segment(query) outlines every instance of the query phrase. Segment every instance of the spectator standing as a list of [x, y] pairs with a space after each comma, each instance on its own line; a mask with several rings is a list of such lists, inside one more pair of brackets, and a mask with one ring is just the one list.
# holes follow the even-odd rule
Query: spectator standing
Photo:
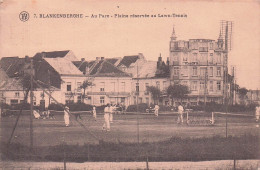
[[184, 109], [182, 105], [181, 106], [181, 102], [178, 107], [178, 121], [177, 122], [182, 124], [183, 122], [183, 113]]
[[96, 122], [96, 108], [97, 107], [93, 106], [93, 111], [92, 109], [93, 116]]
[[159, 107], [156, 103], [154, 110], [156, 110], [154, 112], [156, 117], [158, 117], [159, 113]]
[[256, 118], [256, 122], [259, 122], [260, 110], [260, 106], [256, 106], [255, 116]]

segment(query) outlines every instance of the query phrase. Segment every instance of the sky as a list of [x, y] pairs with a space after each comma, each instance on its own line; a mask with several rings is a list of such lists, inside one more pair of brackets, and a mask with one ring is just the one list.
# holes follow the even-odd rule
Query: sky
[[[99, 1], [89, 0], [58, 0], [54, 1], [40, 0], [0, 0], [0, 58], [14, 56], [24, 57], [25, 55], [34, 56], [36, 52], [49, 51], [72, 50], [76, 57], [80, 59], [92, 60], [98, 57], [122, 57], [126, 55], [135, 55], [139, 53], [143, 53], [147, 60], [151, 60], [156, 61], [161, 53], [164, 60], [169, 56], [169, 42], [174, 24], [177, 40], [202, 39], [213, 39], [217, 40], [219, 33], [221, 20], [233, 21], [232, 45], [232, 49], [229, 54], [229, 65], [236, 65], [236, 70], [237, 82], [241, 87], [245, 87], [249, 89], [260, 89], [260, 1], [222, 1], [224, 0], [214, 1], [166, 0], [157, 1], [153, 0], [144, 0], [136, 1], [124, 0], [120, 1], [110, 0], [103, 0]], [[40, 14], [83, 14], [84, 18], [40, 18]], [[114, 18], [115, 14], [124, 15], [156, 15], [156, 18]], [[27, 11], [30, 16], [29, 20], [24, 22], [19, 19], [19, 14], [23, 11]], [[158, 14], [184, 14], [188, 17], [158, 17]], [[91, 14], [96, 15], [102, 14], [111, 16], [108, 18], [91, 18]]]

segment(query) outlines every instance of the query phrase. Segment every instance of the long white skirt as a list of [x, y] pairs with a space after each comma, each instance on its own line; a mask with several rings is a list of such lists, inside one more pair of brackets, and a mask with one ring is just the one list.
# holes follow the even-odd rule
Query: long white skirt
[[65, 112], [64, 115], [64, 119], [66, 127], [67, 126], [70, 124], [69, 115], [69, 114]]

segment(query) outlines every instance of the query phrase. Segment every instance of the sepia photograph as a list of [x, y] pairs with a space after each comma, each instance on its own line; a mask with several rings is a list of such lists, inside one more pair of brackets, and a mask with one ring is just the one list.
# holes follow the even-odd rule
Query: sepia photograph
[[260, 170], [260, 164], [260, 4], [260, 0], [199, 0], [160, 0], [139, 0], [106, 0], [0, 0], [0, 160], [0, 169], [35, 169], [61, 170], [102, 169], [106, 170], [137, 169], [210, 170]]

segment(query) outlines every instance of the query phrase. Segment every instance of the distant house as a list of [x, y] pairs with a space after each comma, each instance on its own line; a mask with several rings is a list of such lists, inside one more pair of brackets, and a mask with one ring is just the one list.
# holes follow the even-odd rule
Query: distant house
[[247, 96], [247, 104], [256, 104], [260, 105], [260, 90], [256, 89], [258, 90], [249, 90], [246, 96]]
[[[87, 96], [85, 100], [86, 103], [94, 105], [104, 105], [108, 103], [121, 104], [123, 104], [127, 106], [131, 103], [130, 99], [131, 91], [131, 81], [132, 79], [130, 75], [124, 72], [116, 67], [111, 62], [111, 60], [109, 60], [102, 58], [97, 57], [95, 61], [91, 61], [87, 63], [85, 68], [78, 67], [84, 73], [88, 80], [92, 82], [95, 85], [90, 87], [86, 88], [87, 94], [86, 92]], [[74, 65], [79, 65], [79, 63], [74, 62]], [[88, 71], [83, 71], [86, 70]]]

